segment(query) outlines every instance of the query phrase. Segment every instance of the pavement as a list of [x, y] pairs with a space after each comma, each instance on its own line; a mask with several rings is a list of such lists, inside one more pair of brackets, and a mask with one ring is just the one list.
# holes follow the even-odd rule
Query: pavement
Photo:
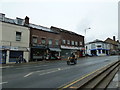
[[59, 61], [57, 60], [50, 60], [52, 61], [48, 60], [43, 60], [41, 61], [35, 61], [24, 63], [20, 63], [14, 64], [16, 63], [3, 64], [0, 65], [0, 69], [9, 67], [16, 66], [26, 65], [35, 64], [41, 64], [50, 62], [55, 61]]
[[118, 71], [111, 82], [108, 87], [108, 90], [110, 89], [119, 90], [120, 90], [120, 68], [119, 66]]

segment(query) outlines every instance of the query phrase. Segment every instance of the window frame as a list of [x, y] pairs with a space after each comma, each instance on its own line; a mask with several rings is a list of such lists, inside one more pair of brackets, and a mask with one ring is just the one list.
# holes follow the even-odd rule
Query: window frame
[[[33, 44], [37, 44], [38, 42], [38, 37], [34, 36], [32, 36], [32, 42]], [[36, 38], [36, 41], [33, 40]]]
[[64, 38], [62, 41], [62, 44], [66, 44], [66, 40]]
[[70, 45], [70, 40], [67, 40], [67, 44]]
[[71, 44], [74, 45], [75, 45], [74, 41], [72, 41]]
[[21, 41], [22, 36], [22, 32], [16, 31], [16, 41]]
[[59, 40], [55, 40], [55, 45], [59, 45]]
[[[53, 39], [48, 39], [48, 45], [51, 45], [53, 44]], [[51, 44], [50, 43], [51, 40]]]

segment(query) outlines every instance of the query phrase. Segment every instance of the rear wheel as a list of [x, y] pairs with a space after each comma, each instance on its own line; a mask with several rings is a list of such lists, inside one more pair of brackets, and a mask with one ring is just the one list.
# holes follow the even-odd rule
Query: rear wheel
[[77, 60], [76, 61], [75, 59], [74, 64], [77, 64]]
[[67, 65], [70, 65], [70, 61], [67, 61]]

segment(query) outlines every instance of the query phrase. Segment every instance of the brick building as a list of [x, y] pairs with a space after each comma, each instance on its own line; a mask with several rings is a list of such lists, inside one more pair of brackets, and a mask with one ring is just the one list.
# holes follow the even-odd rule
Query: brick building
[[61, 46], [60, 46], [62, 51], [61, 52], [61, 56], [62, 58], [66, 58], [73, 52], [75, 52], [76, 53], [78, 57], [82, 57], [84, 54], [84, 36], [78, 34], [74, 32], [63, 29], [57, 27], [51, 26], [51, 29], [56, 32], [59, 32], [61, 37], [60, 41], [61, 39]]
[[29, 18], [27, 17], [26, 16], [25, 21], [27, 26], [30, 27], [30, 46], [31, 54], [30, 54], [32, 62], [33, 61], [47, 59], [59, 59], [60, 57], [60, 51], [61, 53], [60, 44], [60, 38], [61, 38], [59, 33], [53, 31], [49, 28], [42, 26], [29, 23]]
[[104, 41], [110, 44], [110, 54], [118, 54], [119, 50], [120, 50], [119, 46], [120, 44], [118, 40], [117, 41], [114, 35], [113, 38], [114, 39], [108, 38]]

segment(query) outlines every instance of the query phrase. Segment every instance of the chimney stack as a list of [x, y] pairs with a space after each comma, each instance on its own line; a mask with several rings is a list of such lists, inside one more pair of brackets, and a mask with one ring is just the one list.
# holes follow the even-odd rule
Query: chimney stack
[[25, 19], [25, 25], [29, 25], [29, 17], [26, 16]]
[[116, 41], [115, 38], [115, 36], [113, 36], [113, 40]]

